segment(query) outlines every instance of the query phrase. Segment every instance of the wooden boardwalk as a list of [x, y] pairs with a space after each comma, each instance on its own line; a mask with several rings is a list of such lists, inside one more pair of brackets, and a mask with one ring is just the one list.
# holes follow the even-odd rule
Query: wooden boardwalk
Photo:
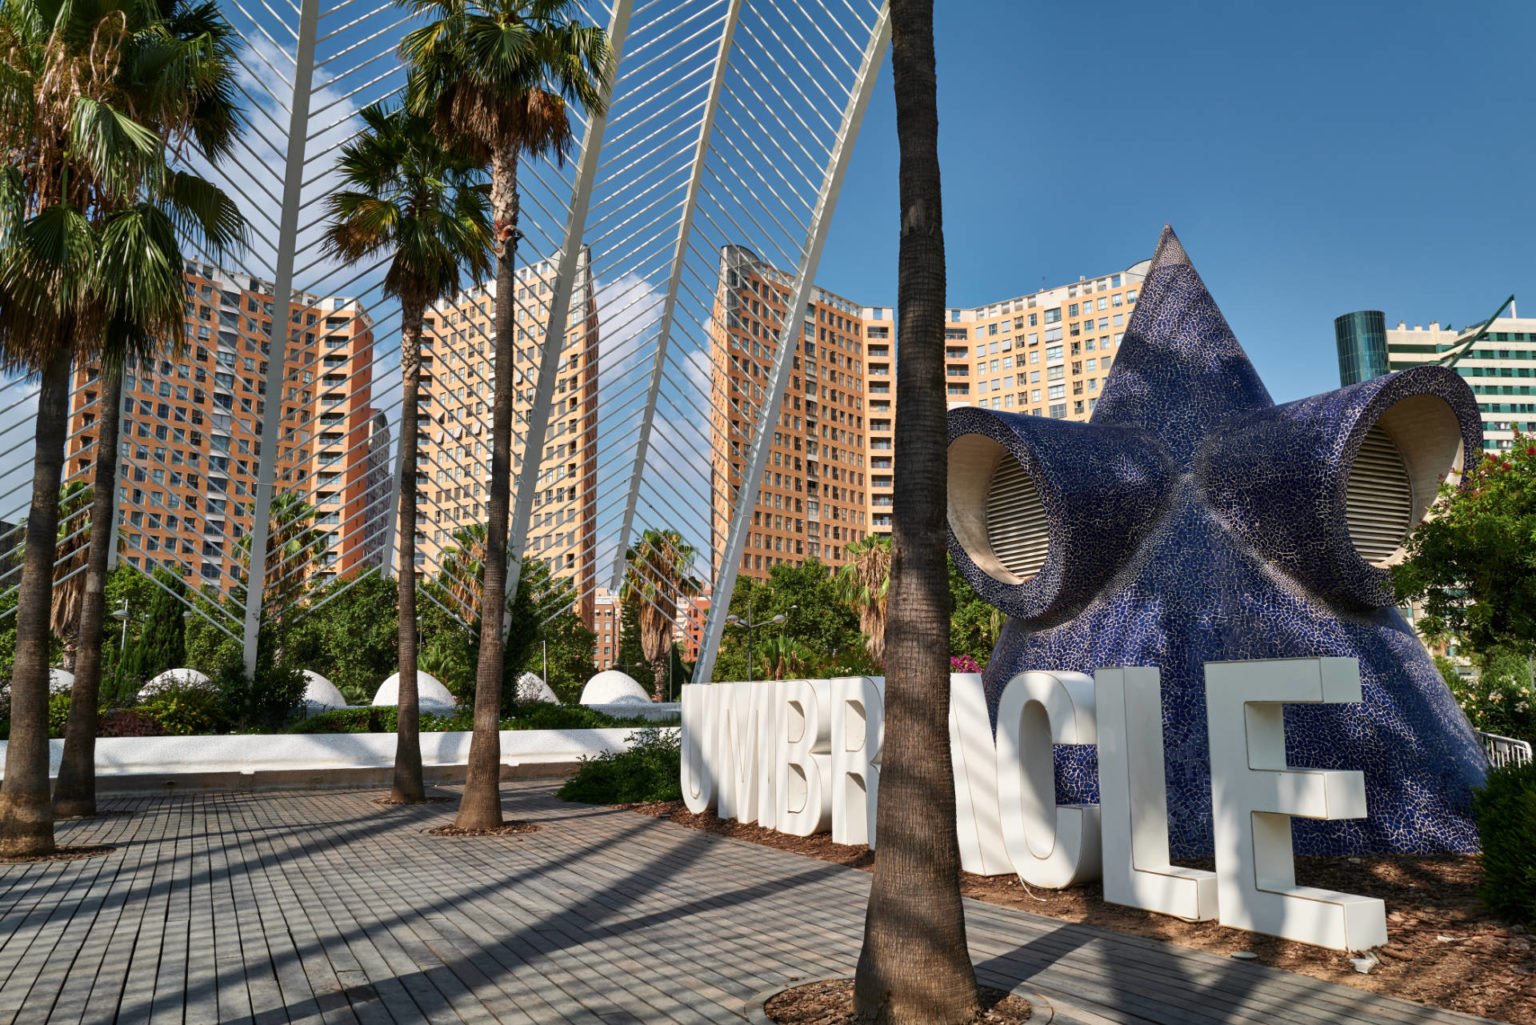
[[[0, 1023], [288, 1023], [683, 1023], [739, 1022], [751, 996], [792, 981], [847, 974], [857, 956], [869, 875], [628, 813], [558, 802], [547, 783], [507, 785], [507, 814], [540, 822], [541, 831], [518, 837], [464, 839], [427, 837], [422, 830], [449, 821], [453, 806], [381, 809], [369, 803], [379, 790], [204, 794], [111, 799], [104, 805], [127, 813], [61, 826], [61, 842], [119, 844], [109, 856], [48, 864], [0, 866]], [[1349, 1025], [1470, 1022], [1474, 1019], [1213, 955], [968, 901], [968, 930], [982, 980], [1027, 995], [1042, 1023], [1209, 1025], [1231, 1022]]]

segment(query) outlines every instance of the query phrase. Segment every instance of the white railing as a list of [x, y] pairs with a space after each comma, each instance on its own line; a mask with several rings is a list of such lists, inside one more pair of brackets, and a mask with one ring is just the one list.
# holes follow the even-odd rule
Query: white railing
[[1501, 768], [1507, 766], [1529, 764], [1533, 759], [1533, 750], [1530, 742], [1481, 731], [1476, 732], [1491, 768]]

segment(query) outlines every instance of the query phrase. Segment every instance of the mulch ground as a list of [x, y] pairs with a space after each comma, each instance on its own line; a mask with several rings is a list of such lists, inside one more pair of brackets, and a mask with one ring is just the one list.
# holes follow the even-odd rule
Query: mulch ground
[[0, 864], [18, 864], [66, 861], [102, 856], [116, 849], [116, 845], [59, 845], [50, 854], [30, 856], [0, 856]]
[[539, 825], [529, 822], [517, 821], [506, 823], [499, 827], [472, 829], [459, 828], [451, 825], [425, 830], [428, 835], [444, 837], [477, 837], [518, 835], [536, 832], [540, 829]]
[[456, 798], [447, 796], [429, 796], [420, 801], [404, 801], [394, 799], [387, 796], [372, 799], [371, 803], [378, 807], [386, 808], [444, 804], [456, 800]]
[[[828, 980], [795, 987], [778, 994], [768, 1000], [764, 1009], [770, 1020], [781, 1025], [859, 1025], [852, 1011], [853, 984], [852, 980]], [[981, 987], [982, 1013], [971, 1020], [973, 1025], [1017, 1025], [1028, 1020], [1033, 1012], [1028, 1001], [991, 987]]]
[[[1203, 922], [1193, 922], [1104, 902], [1098, 883], [1061, 890], [1026, 890], [1016, 876], [988, 877], [962, 874], [962, 895], [1063, 920], [1166, 941], [1223, 955], [1250, 952], [1257, 962], [1345, 985], [1521, 1025], [1536, 1023], [1536, 939], [1522, 927], [1491, 918], [1474, 894], [1481, 875], [1476, 856], [1377, 856], [1356, 858], [1297, 857], [1297, 883], [1379, 898], [1387, 905], [1389, 943], [1375, 951], [1381, 961], [1367, 975], [1356, 972], [1347, 954]], [[866, 847], [835, 844], [827, 834], [798, 838], [712, 815], [691, 815], [679, 801], [624, 806], [638, 813], [863, 870], [872, 869], [874, 854]], [[1180, 863], [1211, 869], [1210, 860]]]

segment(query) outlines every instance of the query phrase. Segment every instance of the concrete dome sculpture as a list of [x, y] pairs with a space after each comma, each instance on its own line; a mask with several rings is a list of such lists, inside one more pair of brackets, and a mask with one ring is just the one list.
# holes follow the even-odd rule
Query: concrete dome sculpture
[[305, 669], [303, 673], [306, 683], [303, 701], [307, 713], [314, 714], [330, 709], [345, 707], [347, 701], [338, 689], [326, 678], [319, 674]]
[[49, 686], [48, 691], [51, 696], [70, 693], [74, 683], [74, 674], [69, 671], [57, 667], [49, 669]]
[[[451, 714], [457, 707], [456, 700], [448, 689], [432, 675], [418, 670], [417, 677], [419, 711], [437, 714]], [[399, 673], [394, 673], [384, 680], [370, 703], [375, 706], [398, 706]]]
[[137, 696], [141, 701], [170, 688], [177, 687], [204, 689], [211, 689], [211, 682], [208, 676], [197, 670], [189, 668], [176, 668], [167, 670], [151, 678], [139, 691]]
[[596, 705], [630, 703], [649, 703], [649, 697], [639, 683], [627, 674], [619, 670], [611, 669], [600, 672], [592, 677], [585, 686], [580, 697], [580, 705]]
[[525, 672], [518, 678], [516, 686], [516, 700], [519, 704], [540, 702], [558, 704], [559, 699], [545, 681], [537, 675], [530, 672]]
[[[1288, 763], [1297, 767], [1363, 771], [1368, 818], [1291, 822], [1297, 854], [1468, 852], [1478, 849], [1470, 789], [1484, 779], [1486, 762], [1468, 723], [1419, 640], [1396, 609], [1388, 568], [1431, 503], [1441, 481], [1481, 453], [1481, 426], [1475, 396], [1454, 370], [1424, 365], [1276, 406], [1173, 232], [1165, 228], [1091, 421], [1080, 423], [973, 407], [949, 412], [949, 546], [959, 570], [982, 597], [1009, 616], [983, 677], [994, 721], [1003, 689], [1020, 671], [1094, 671], [1100, 667], [1147, 666], [1160, 670], [1170, 832], [1174, 858], [1212, 854], [1212, 799], [1205, 692], [1207, 662], [1334, 656], [1358, 661], [1364, 699], [1356, 705], [1291, 705], [1285, 712]], [[1098, 801], [1095, 748], [1063, 745], [1056, 749], [1059, 797], [1066, 805]]]

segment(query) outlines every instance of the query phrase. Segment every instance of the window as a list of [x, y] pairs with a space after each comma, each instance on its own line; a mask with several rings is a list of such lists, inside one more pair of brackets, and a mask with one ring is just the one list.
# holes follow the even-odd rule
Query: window
[[1061, 312], [1060, 307], [1044, 311], [1044, 320], [1045, 324], [1052, 324], [1061, 322]]

